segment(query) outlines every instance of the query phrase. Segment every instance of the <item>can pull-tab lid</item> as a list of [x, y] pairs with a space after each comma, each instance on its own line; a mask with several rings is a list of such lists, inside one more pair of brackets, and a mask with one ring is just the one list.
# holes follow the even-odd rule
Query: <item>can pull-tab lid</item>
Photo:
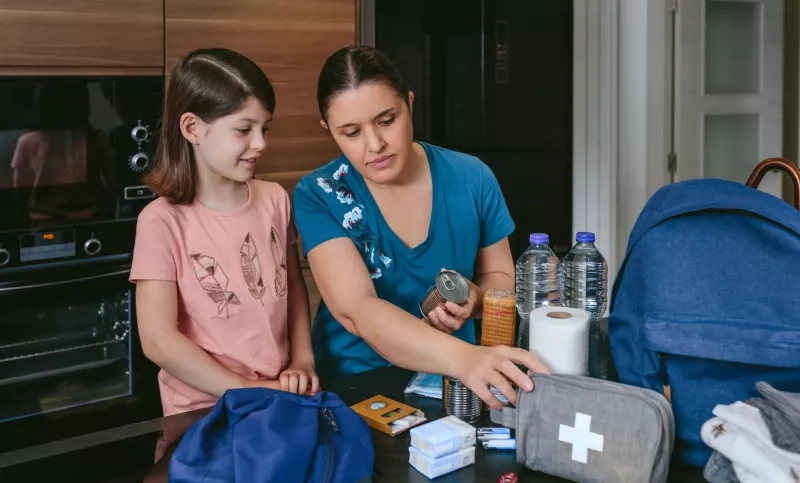
[[442, 278], [444, 283], [444, 287], [448, 290], [454, 290], [456, 287], [455, 283], [453, 282], [449, 276], [443, 274]]
[[435, 282], [435, 286], [440, 295], [445, 299], [460, 305], [466, 302], [469, 296], [469, 288], [465, 278], [456, 272], [450, 271], [443, 271], [438, 274]]

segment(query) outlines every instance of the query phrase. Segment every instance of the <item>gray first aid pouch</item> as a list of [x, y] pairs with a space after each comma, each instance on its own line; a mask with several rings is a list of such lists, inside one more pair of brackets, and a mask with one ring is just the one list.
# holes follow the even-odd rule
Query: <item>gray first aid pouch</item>
[[654, 391], [608, 381], [579, 376], [537, 375], [531, 376], [536, 388], [531, 392], [519, 391], [516, 408], [506, 407], [503, 411], [503, 425], [515, 429], [517, 461], [533, 470], [584, 483], [599, 482], [652, 483], [667, 482], [674, 437], [674, 419], [670, 405], [664, 397]]

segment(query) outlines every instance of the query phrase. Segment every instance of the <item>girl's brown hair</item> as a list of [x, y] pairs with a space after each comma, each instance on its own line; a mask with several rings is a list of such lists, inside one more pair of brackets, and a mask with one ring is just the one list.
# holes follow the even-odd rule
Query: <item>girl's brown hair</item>
[[196, 170], [193, 147], [181, 132], [180, 119], [184, 113], [191, 112], [207, 123], [212, 123], [218, 119], [238, 111], [251, 96], [257, 98], [270, 113], [274, 113], [275, 103], [275, 94], [269, 79], [257, 65], [246, 57], [232, 50], [222, 48], [197, 49], [179, 61], [171, 72], [165, 96], [157, 152], [154, 166], [143, 178], [144, 183], [158, 196], [163, 197], [173, 204], [191, 204], [195, 197]]

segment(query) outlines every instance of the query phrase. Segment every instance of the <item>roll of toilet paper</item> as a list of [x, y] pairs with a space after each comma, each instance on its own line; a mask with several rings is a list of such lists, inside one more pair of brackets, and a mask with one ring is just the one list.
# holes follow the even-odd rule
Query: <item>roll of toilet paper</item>
[[584, 310], [565, 307], [543, 306], [532, 311], [530, 316], [529, 337], [529, 350], [541, 360], [548, 368], [552, 374], [587, 375], [588, 371], [589, 313]]

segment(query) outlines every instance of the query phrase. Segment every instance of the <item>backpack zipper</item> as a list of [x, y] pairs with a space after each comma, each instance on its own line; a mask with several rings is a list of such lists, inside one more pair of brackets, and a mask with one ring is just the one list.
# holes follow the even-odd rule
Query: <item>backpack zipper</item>
[[331, 428], [334, 432], [338, 432], [339, 431], [338, 426], [333, 415], [331, 410], [327, 407], [323, 407], [323, 413], [326, 418], [328, 421]]
[[330, 430], [326, 430], [326, 434], [325, 438], [327, 447], [324, 477], [323, 481], [327, 483], [331, 481], [333, 472], [335, 453], [335, 448], [332, 434], [339, 431], [338, 426], [330, 408], [324, 406], [321, 411], [324, 418], [327, 422]]

